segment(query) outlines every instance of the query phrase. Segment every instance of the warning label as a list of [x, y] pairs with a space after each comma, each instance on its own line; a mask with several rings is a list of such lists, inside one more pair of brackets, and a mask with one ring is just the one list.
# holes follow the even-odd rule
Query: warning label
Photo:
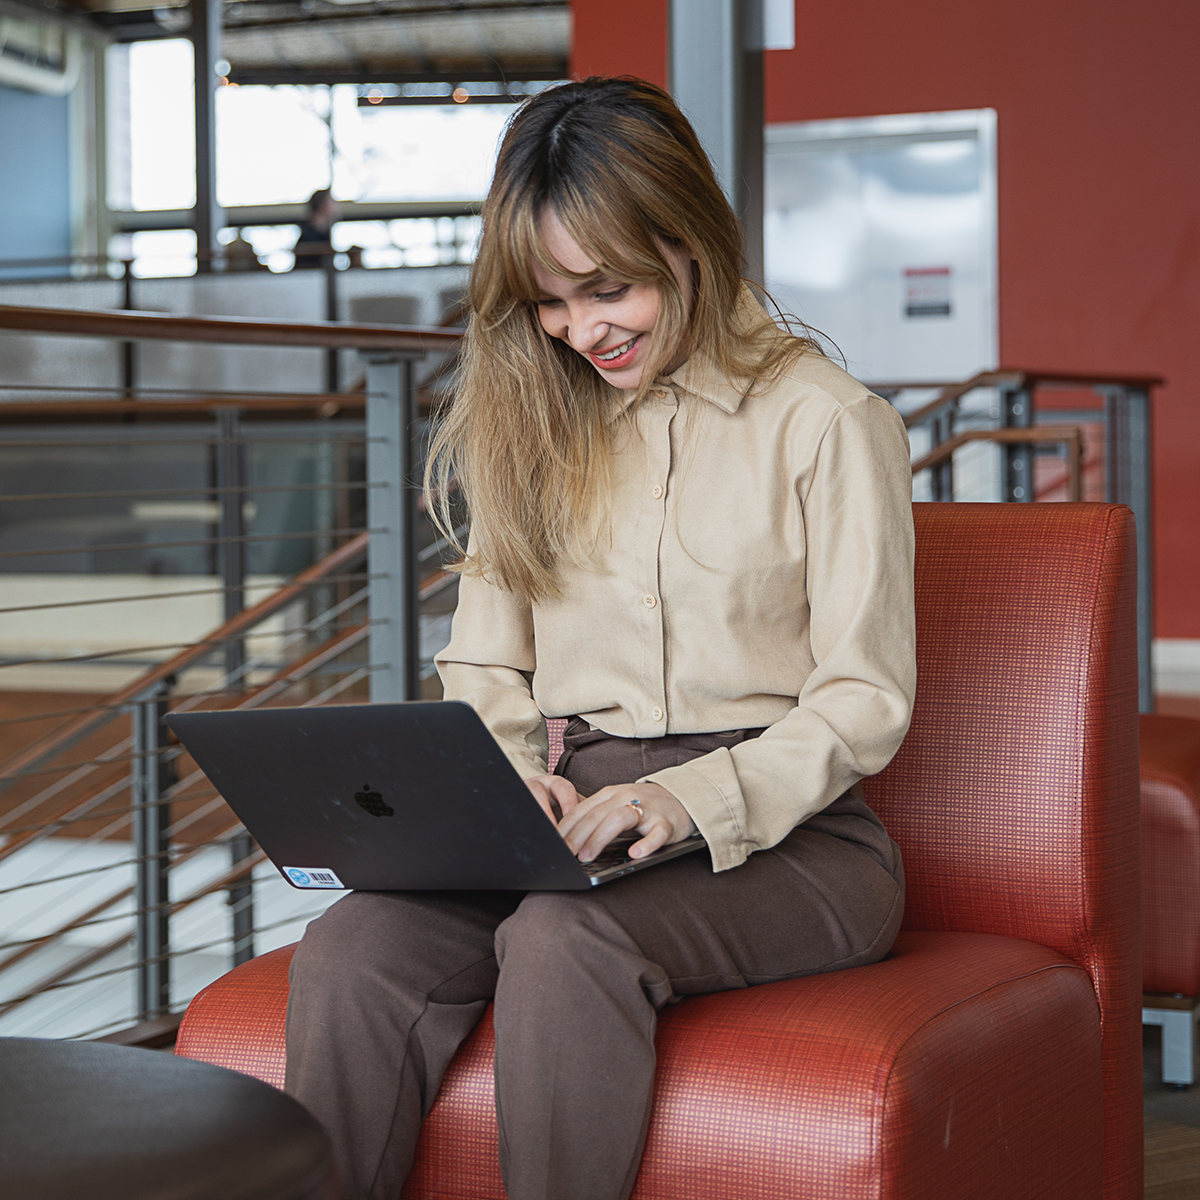
[[948, 266], [932, 267], [909, 267], [903, 269], [903, 277], [905, 301], [905, 316], [909, 318], [936, 317], [948, 317], [952, 314], [951, 291], [952, 269]]

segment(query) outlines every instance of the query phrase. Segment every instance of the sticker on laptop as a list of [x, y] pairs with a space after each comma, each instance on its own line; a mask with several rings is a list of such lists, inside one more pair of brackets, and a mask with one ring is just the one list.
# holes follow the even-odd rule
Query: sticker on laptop
[[303, 868], [286, 866], [281, 869], [284, 875], [293, 886], [304, 889], [346, 889], [346, 885], [341, 882], [335, 872], [328, 868]]

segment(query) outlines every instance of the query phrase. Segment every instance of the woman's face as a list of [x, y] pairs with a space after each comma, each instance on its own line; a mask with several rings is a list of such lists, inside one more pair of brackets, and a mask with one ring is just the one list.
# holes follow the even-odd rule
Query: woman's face
[[[537, 306], [540, 323], [548, 335], [561, 339], [585, 357], [605, 380], [618, 388], [631, 389], [640, 386], [644, 365], [656, 356], [653, 330], [660, 308], [660, 289], [653, 283], [627, 283], [601, 275], [596, 265], [570, 235], [553, 209], [547, 209], [539, 222], [539, 232], [546, 252], [569, 271], [593, 277], [580, 283], [535, 266], [535, 276], [541, 292]], [[665, 244], [661, 245], [690, 309], [691, 291], [690, 256], [684, 251]], [[681, 348], [666, 369], [672, 370], [681, 365], [685, 355]]]

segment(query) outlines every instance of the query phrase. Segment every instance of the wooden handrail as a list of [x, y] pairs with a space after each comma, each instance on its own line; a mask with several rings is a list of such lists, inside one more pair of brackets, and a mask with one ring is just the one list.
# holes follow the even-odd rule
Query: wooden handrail
[[[340, 654], [360, 643], [368, 635], [369, 625], [354, 626], [336, 635], [287, 665], [266, 682], [248, 693], [234, 708], [239, 709], [255, 708], [279, 695]], [[0, 863], [12, 856], [26, 845], [50, 834], [56, 822], [81, 819], [88, 816], [90, 805], [113, 785], [109, 783], [96, 792], [82, 798], [60, 800], [57, 808], [35, 828], [26, 828], [8, 835], [0, 850]], [[173, 786], [177, 789], [190, 786], [186, 780]], [[0, 964], [0, 972], [9, 964], [6, 958]], [[227, 832], [236, 827], [236, 822], [222, 831]]]
[[232, 395], [175, 399], [110, 398], [6, 402], [0, 399], [0, 420], [21, 417], [83, 417], [119, 415], [158, 417], [173, 413], [188, 415], [211, 414], [223, 409], [237, 409], [244, 413], [289, 412], [299, 410], [312, 410], [322, 417], [329, 417], [344, 409], [362, 409], [366, 403], [365, 391], [340, 393], [296, 393], [273, 396], [249, 396], [242, 398]]
[[904, 416], [904, 423], [907, 428], [920, 424], [934, 416], [942, 409], [957, 402], [962, 396], [979, 387], [998, 386], [1020, 386], [1024, 375], [1018, 371], [999, 371], [997, 372], [981, 372], [965, 381], [945, 386], [938, 395], [921, 407]]
[[956, 449], [971, 441], [989, 441], [1004, 444], [1065, 444], [1067, 448], [1068, 470], [1068, 500], [1079, 501], [1082, 497], [1082, 484], [1081, 475], [1083, 448], [1083, 435], [1081, 427], [1048, 425], [1024, 428], [973, 429], [960, 432], [934, 447], [930, 452], [911, 465], [914, 475], [951, 457]]
[[[103, 700], [98, 712], [84, 714], [33, 743], [0, 765], [0, 773], [9, 777], [42, 766], [60, 752], [113, 719], [121, 706], [135, 701], [148, 689], [198, 662], [212, 652], [214, 644], [238, 637], [304, 594], [308, 585], [326, 575], [337, 573], [368, 550], [369, 534], [365, 532], [356, 536], [259, 602], [228, 620], [197, 645], [190, 647], [146, 672], [124, 688]], [[0, 791], [10, 785], [0, 782]]]
[[1033, 388], [1046, 384], [1092, 387], [1110, 385], [1127, 388], [1146, 389], [1163, 385], [1166, 377], [1156, 376], [1101, 374], [1082, 372], [1072, 372], [1029, 370], [1021, 370], [1014, 372], [1021, 376], [1024, 385]]
[[885, 391], [941, 386], [939, 394], [924, 405], [903, 417], [905, 426], [909, 428], [925, 422], [971, 391], [981, 387], [1006, 387], [1033, 390], [1042, 385], [1091, 387], [1110, 386], [1145, 390], [1162, 385], [1166, 381], [1161, 376], [1096, 375], [1096, 374], [1002, 368], [995, 371], [980, 372], [966, 381], [947, 385], [880, 383], [873, 385]]
[[128, 311], [106, 311], [41, 308], [0, 305], [0, 330], [80, 337], [98, 337], [124, 341], [161, 340], [207, 343], [357, 349], [371, 351], [429, 352], [454, 348], [466, 331], [459, 329], [374, 324], [355, 325], [336, 322], [286, 322], [244, 317], [203, 317]]
[[[235, 707], [241, 709], [255, 707], [261, 700], [271, 698], [318, 667], [362, 640], [366, 627], [356, 625], [289, 666]], [[0, 961], [0, 973], [36, 953], [46, 945], [61, 938], [131, 895], [135, 889], [127, 887], [115, 892], [85, 911], [43, 935], [33, 939]], [[35, 838], [32, 833], [14, 839], [18, 844], [0, 847], [0, 860], [6, 858]], [[203, 844], [185, 851], [171, 862], [169, 869], [174, 870], [205, 848]], [[241, 822], [235, 818], [216, 832], [215, 838], [223, 837], [235, 830]], [[234, 869], [240, 874], [247, 860], [243, 859]]]

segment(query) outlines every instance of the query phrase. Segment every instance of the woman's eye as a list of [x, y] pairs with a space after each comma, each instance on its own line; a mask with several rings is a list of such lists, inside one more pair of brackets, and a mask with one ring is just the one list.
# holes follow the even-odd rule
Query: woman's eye
[[536, 300], [536, 307], [540, 309], [548, 308], [561, 303], [559, 299], [552, 298]]
[[611, 301], [618, 300], [624, 297], [629, 289], [629, 285], [622, 285], [614, 289], [596, 294], [596, 298], [603, 301]]

